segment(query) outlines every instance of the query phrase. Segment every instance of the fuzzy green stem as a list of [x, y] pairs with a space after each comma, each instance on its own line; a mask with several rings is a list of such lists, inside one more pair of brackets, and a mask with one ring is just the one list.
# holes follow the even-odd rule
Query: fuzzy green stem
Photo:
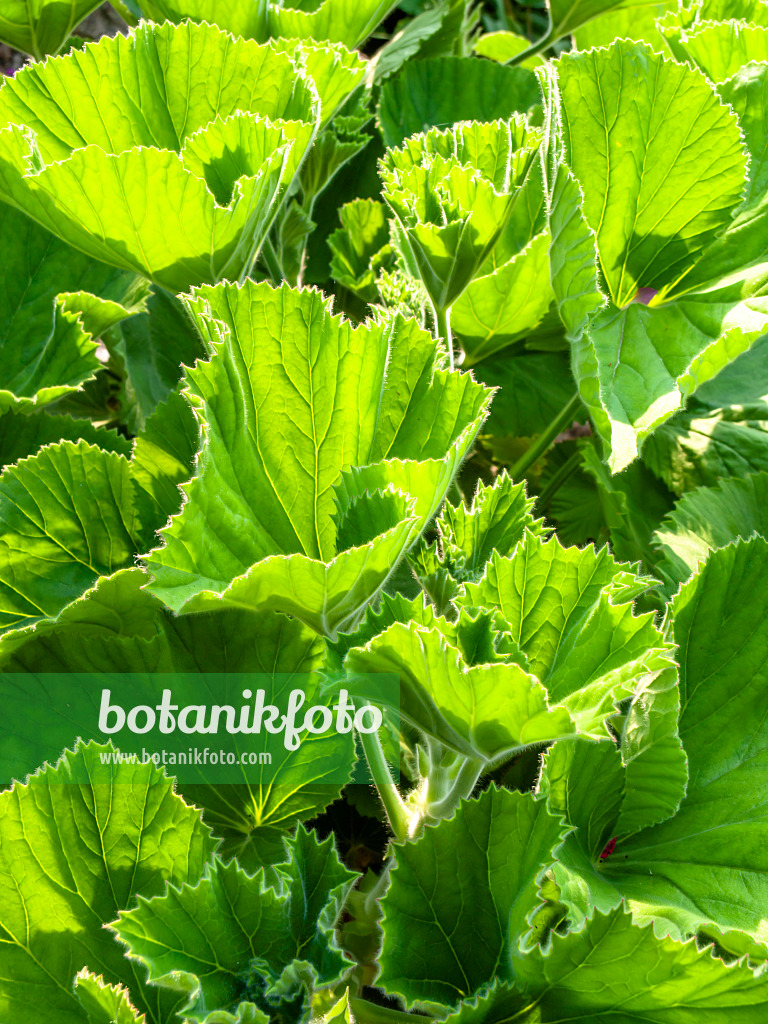
[[577, 392], [556, 416], [545, 430], [534, 442], [510, 469], [509, 473], [513, 480], [522, 479], [534, 463], [551, 447], [558, 435], [572, 424], [581, 404], [580, 396]]
[[427, 813], [430, 818], [437, 820], [451, 816], [462, 800], [469, 799], [486, 766], [484, 763], [470, 758], [466, 758], [453, 779], [449, 790], [437, 800], [427, 804]]
[[408, 837], [409, 816], [396, 784], [392, 779], [390, 768], [384, 753], [378, 732], [368, 733], [359, 732], [358, 736], [372, 777], [388, 818], [395, 839], [402, 841]]

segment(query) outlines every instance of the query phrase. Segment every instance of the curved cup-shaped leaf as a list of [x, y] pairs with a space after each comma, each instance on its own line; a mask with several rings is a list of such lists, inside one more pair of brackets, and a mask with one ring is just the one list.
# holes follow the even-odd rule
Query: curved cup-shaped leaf
[[227, 0], [226, 4], [218, 0], [139, 0], [139, 5], [144, 16], [151, 20], [158, 22], [169, 21], [177, 24], [187, 19], [196, 22], [204, 22], [217, 26], [233, 35], [262, 42], [268, 39], [267, 18], [269, 0]]
[[442, 132], [434, 130], [407, 140], [400, 149], [389, 149], [381, 163], [384, 198], [397, 219], [395, 237], [410, 273], [422, 281], [436, 310], [448, 310], [479, 272], [510, 221], [539, 147], [540, 134], [519, 117], [509, 121], [464, 125]]
[[248, 283], [198, 289], [186, 303], [207, 341], [211, 359], [187, 371], [185, 393], [203, 427], [198, 475], [185, 487], [188, 502], [162, 533], [164, 544], [148, 556], [153, 592], [175, 609], [196, 610], [224, 604], [287, 611], [332, 637], [340, 626], [351, 628], [437, 510], [486, 413], [491, 392], [475, 383], [470, 375], [442, 370], [438, 345], [413, 322], [394, 317], [354, 327], [331, 312], [329, 302], [316, 292]]
[[141, 9], [146, 16], [157, 21], [169, 20], [178, 23], [188, 18], [194, 21], [214, 24], [233, 35], [264, 42], [271, 36], [290, 39], [313, 40], [340, 43], [352, 49], [364, 42], [397, 4], [391, 0], [317, 0], [309, 3], [303, 2], [285, 3], [268, 0], [227, 0], [226, 4], [218, 0], [140, 0]]
[[[99, 260], [140, 274], [173, 291], [248, 273], [281, 201], [321, 123], [323, 106], [330, 115], [362, 78], [362, 63], [348, 54], [299, 55], [296, 61], [276, 47], [230, 37], [213, 26], [192, 24], [155, 26], [144, 23], [129, 36], [107, 39], [41, 66], [27, 67], [0, 89], [0, 169], [0, 198], [18, 207], [68, 243]], [[318, 82], [312, 80], [302, 65], [304, 58], [318, 68]]]

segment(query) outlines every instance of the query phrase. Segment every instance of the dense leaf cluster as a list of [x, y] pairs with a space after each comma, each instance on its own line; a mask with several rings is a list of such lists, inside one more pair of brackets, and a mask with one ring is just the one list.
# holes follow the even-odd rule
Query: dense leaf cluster
[[[261, 673], [279, 684], [305, 673], [317, 702], [380, 700], [378, 673], [397, 674], [401, 693], [380, 734], [309, 734], [262, 784], [180, 784], [153, 765], [115, 763], [103, 782], [102, 748], [65, 735], [57, 764], [25, 764], [26, 775], [0, 793], [0, 1020], [5, 1024], [268, 1024], [442, 1020], [454, 1024], [575, 1021], [758, 1024], [768, 1004], [768, 363], [768, 5], [760, 0], [712, 0], [632, 6], [607, 0], [550, 0], [541, 32], [463, 0], [232, 0], [121, 0], [126, 33], [86, 44], [72, 32], [97, 4], [10, 0], [0, 8], [0, 40], [30, 57], [0, 88], [0, 673]], [[27, 691], [15, 703], [14, 757], [41, 724]]]

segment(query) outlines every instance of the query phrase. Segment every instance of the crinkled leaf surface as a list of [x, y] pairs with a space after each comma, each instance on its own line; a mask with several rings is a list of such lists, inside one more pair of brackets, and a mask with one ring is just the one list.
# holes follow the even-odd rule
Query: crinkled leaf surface
[[713, 380], [705, 384], [688, 403], [686, 410], [677, 414], [648, 439], [643, 449], [643, 461], [678, 495], [699, 486], [715, 486], [725, 476], [741, 477], [768, 469], [768, 378], [766, 371], [767, 339], [763, 338], [726, 368]]
[[229, 0], [223, 5], [217, 0], [140, 0], [139, 5], [144, 16], [157, 22], [170, 21], [178, 23], [188, 18], [194, 21], [216, 25], [233, 35], [255, 40], [260, 43], [265, 42], [268, 36], [267, 21], [268, 0]]
[[233, 861], [225, 866], [217, 859], [198, 884], [169, 889], [165, 895], [148, 900], [140, 898], [138, 908], [121, 913], [113, 929], [127, 946], [130, 958], [148, 968], [150, 981], [185, 992], [190, 1000], [185, 1014], [192, 1020], [205, 1020], [211, 1011], [235, 1010], [241, 1003], [270, 996], [270, 989], [296, 961], [307, 966], [320, 985], [337, 980], [346, 964], [336, 947], [333, 932], [346, 893], [354, 876], [339, 864], [331, 838], [320, 844], [314, 834], [301, 831], [289, 845], [291, 859], [286, 868], [248, 875]]
[[[568, 173], [551, 166], [549, 184], [556, 223], [550, 225], [553, 238], [553, 283], [563, 319], [576, 342], [574, 368], [583, 398], [606, 445], [609, 465], [617, 472], [636, 457], [640, 442], [682, 405], [683, 398], [719, 371], [764, 332], [767, 308], [759, 279], [726, 284], [660, 304], [690, 285], [689, 279], [724, 229], [744, 194], [746, 161], [737, 122], [700, 73], [659, 57], [640, 44], [619, 41], [607, 49], [567, 55], [555, 64], [557, 81], [550, 80], [550, 119], [560, 119], [564, 134], [564, 157], [575, 179], [569, 186]], [[587, 325], [600, 303], [589, 256], [589, 235], [594, 234], [600, 270], [612, 302]], [[565, 268], [576, 260], [585, 285], [577, 292]], [[578, 181], [584, 201], [573, 191]]]
[[562, 706], [549, 707], [546, 690], [522, 665], [493, 659], [495, 663], [468, 665], [460, 653], [455, 637], [446, 638], [439, 628], [425, 628], [415, 624], [396, 623], [364, 647], [352, 649], [345, 662], [350, 691], [362, 699], [375, 700], [380, 691], [376, 681], [376, 673], [392, 673], [400, 676], [399, 714], [412, 726], [460, 754], [486, 764], [505, 759], [526, 746], [570, 735], [576, 730], [570, 715]]
[[[602, 397], [597, 408], [590, 402], [589, 409], [595, 413], [601, 433], [610, 446], [609, 464], [614, 471], [622, 469], [637, 456], [639, 444], [683, 405], [685, 398], [719, 372], [763, 334], [768, 326], [768, 295], [742, 296], [745, 289], [739, 284], [709, 292], [692, 294], [657, 309], [634, 303], [622, 311], [610, 307], [596, 316], [585, 337], [585, 347], [589, 347]], [[581, 392], [593, 390], [591, 380]]]
[[153, 592], [175, 608], [202, 609], [220, 602], [248, 607], [268, 606], [295, 614], [328, 635], [360, 615], [437, 509], [482, 419], [490, 395], [468, 375], [440, 370], [435, 342], [414, 324], [397, 317], [355, 327], [333, 314], [320, 293], [250, 284], [199, 290], [188, 305], [207, 336], [212, 358], [188, 371], [186, 393], [204, 429], [198, 474], [185, 488], [189, 501], [163, 534], [166, 545], [149, 555]]
[[[45, 672], [112, 672], [116, 664], [126, 673], [258, 673], [276, 701], [286, 701], [298, 674], [310, 702], [323, 703], [318, 680], [309, 675], [319, 669], [324, 651], [316, 635], [300, 623], [277, 614], [224, 609], [203, 614], [174, 616], [141, 587], [147, 578], [136, 569], [101, 578], [95, 588], [66, 607], [56, 619], [5, 635], [2, 646], [4, 671], [29, 674], [32, 679]], [[219, 853], [228, 858], [236, 854], [242, 866], [251, 871], [259, 866], [265, 838], [275, 837], [280, 852], [280, 834], [300, 821], [318, 814], [340, 794], [345, 770], [351, 773], [356, 758], [352, 736], [333, 733], [305, 737], [297, 750], [271, 750], [272, 762], [260, 781], [251, 771], [247, 782], [216, 785], [185, 783], [184, 797], [204, 809], [205, 819], [223, 841]], [[34, 716], [27, 716], [18, 731], [14, 751], [27, 771], [35, 767], [41, 734]], [[49, 711], [44, 742], [51, 747], [72, 743], [76, 729], [64, 715], [60, 723], [60, 735], [52, 736]], [[22, 707], [30, 692], [19, 696]]]
[[[540, 133], [518, 117], [509, 120], [463, 125], [444, 131], [433, 130], [406, 141], [400, 149], [389, 149], [381, 163], [384, 198], [397, 220], [393, 237], [410, 275], [422, 281], [435, 310], [448, 310], [476, 276], [497, 269], [497, 250], [511, 248], [498, 262], [504, 263], [528, 243], [534, 227], [524, 197], [540, 141]], [[506, 238], [508, 229], [523, 229], [522, 245]], [[515, 222], [518, 206], [522, 213], [522, 226]]]
[[532, 510], [535, 501], [527, 497], [525, 483], [514, 483], [505, 470], [501, 470], [491, 487], [479, 481], [470, 506], [446, 503], [436, 522], [440, 537], [443, 559], [459, 579], [476, 581], [484, 573], [486, 564], [495, 553], [503, 557], [511, 554], [526, 533], [539, 534], [544, 532], [542, 521], [533, 519]]
[[[578, 0], [548, 0], [547, 5], [550, 22], [549, 29], [545, 38], [552, 42], [574, 32], [582, 26], [608, 12], [619, 9], [624, 6], [633, 8], [646, 6], [644, 2], [636, 3], [631, 0], [587, 0], [583, 3]], [[655, 0], [646, 0], [648, 4], [652, 4]]]
[[[75, 994], [75, 975], [86, 965], [102, 973], [106, 981], [128, 983], [135, 1005], [155, 1024], [165, 1024], [173, 1005], [145, 986], [143, 975], [127, 962], [120, 947], [103, 927], [141, 893], [151, 896], [162, 892], [167, 881], [177, 885], [199, 876], [214, 846], [198, 812], [173, 793], [172, 785], [153, 765], [100, 766], [97, 756], [106, 748], [90, 745], [64, 754], [55, 768], [48, 767], [0, 795], [0, 941], [3, 950], [0, 974], [0, 1011], [7, 1024], [25, 1024], [30, 1021], [82, 1024], [89, 1019]], [[86, 785], [71, 782], [92, 764], [111, 773], [111, 781]]]
[[703, 23], [685, 34], [685, 39], [681, 44], [685, 52], [707, 76], [713, 82], [720, 83], [730, 78], [749, 62], [768, 62], [768, 28], [737, 21]]
[[564, 835], [563, 820], [548, 813], [545, 805], [529, 796], [492, 787], [475, 800], [464, 801], [452, 818], [427, 829], [418, 841], [397, 845], [390, 886], [382, 902], [384, 937], [381, 984], [388, 992], [400, 995], [408, 1002], [450, 1007], [508, 970], [510, 950], [527, 929], [527, 917], [537, 904], [538, 881], [555, 858]]
[[500, 1024], [513, 1020], [522, 1024], [557, 1024], [567, 1021], [601, 1024], [620, 1021], [624, 1024], [644, 1024], [649, 1020], [681, 1024], [693, 1019], [722, 1024], [735, 1020], [755, 1024], [762, 1019], [767, 980], [743, 964], [727, 966], [706, 950], [700, 953], [693, 940], [682, 944], [665, 937], [657, 939], [652, 927], [637, 928], [628, 914], [617, 911], [605, 916], [597, 915], [582, 930], [553, 936], [551, 948], [543, 952], [537, 949], [526, 960], [526, 977], [518, 983], [518, 991], [502, 983], [447, 1018], [449, 1024]]
[[310, 39], [341, 43], [353, 50], [363, 43], [397, 5], [391, 0], [323, 0], [319, 3], [308, 4], [294, 1], [287, 3], [270, 3], [268, 13], [269, 30], [272, 35], [293, 39]]
[[582, 914], [595, 904], [606, 910], [624, 898], [637, 919], [652, 919], [671, 934], [688, 936], [704, 924], [739, 930], [760, 941], [766, 940], [764, 908], [767, 870], [765, 855], [766, 812], [762, 794], [766, 759], [765, 698], [765, 603], [760, 582], [768, 564], [768, 541], [758, 538], [713, 551], [701, 571], [682, 587], [671, 608], [680, 671], [680, 737], [689, 761], [689, 779], [686, 795], [674, 817], [618, 842], [614, 852], [602, 864], [571, 865], [576, 870], [562, 893]]
[[584, 216], [597, 237], [600, 265], [614, 305], [622, 309], [642, 287], [669, 293], [729, 222], [731, 210], [742, 198], [746, 164], [735, 117], [719, 101], [702, 74], [659, 57], [643, 45], [620, 40], [607, 49], [568, 54], [555, 63], [567, 162], [584, 191]]
[[635, 615], [629, 601], [647, 585], [625, 566], [616, 563], [607, 548], [564, 548], [555, 536], [549, 541], [528, 533], [511, 557], [492, 556], [480, 583], [467, 583], [466, 596], [459, 599], [461, 605], [497, 609], [508, 624], [512, 636], [528, 658], [530, 672], [545, 686], [550, 701], [569, 711], [579, 733], [606, 739], [605, 717], [613, 712], [614, 702], [630, 695], [649, 673], [658, 673], [670, 665], [670, 651], [649, 615]]
[[134, 433], [140, 431], [159, 403], [165, 402], [177, 387], [183, 373], [183, 366], [193, 365], [196, 359], [205, 357], [201, 339], [180, 299], [163, 289], [153, 288], [145, 311], [120, 325], [121, 353], [135, 400], [135, 419], [129, 425]]
[[136, 437], [131, 465], [131, 477], [134, 485], [135, 499], [142, 527], [142, 540], [147, 547], [153, 542], [155, 531], [166, 524], [171, 516], [177, 514], [181, 507], [182, 497], [179, 485], [190, 479], [193, 474], [194, 459], [199, 445], [199, 428], [189, 405], [177, 392], [173, 392], [164, 403], [159, 404], [147, 421], [144, 430]]
[[102, 978], [84, 969], [76, 975], [75, 992], [87, 1016], [89, 1024], [144, 1024], [146, 1018], [131, 1004], [129, 992], [123, 986], [107, 984]]
[[127, 456], [131, 455], [131, 442], [115, 430], [93, 426], [88, 420], [79, 420], [69, 416], [56, 416], [43, 412], [24, 415], [14, 409], [0, 416], [0, 467], [5, 468], [20, 460], [36, 454], [42, 447], [62, 441], [76, 442], [82, 440], [105, 451]]
[[[293, 60], [273, 47], [233, 38], [209, 25], [143, 24], [128, 37], [105, 38], [57, 61], [25, 68], [0, 89], [0, 125], [4, 125], [0, 180], [0, 195], [73, 246], [104, 262], [139, 273], [176, 292], [195, 284], [248, 273], [280, 201], [320, 123], [319, 90]], [[341, 68], [345, 89], [353, 88], [357, 81]], [[101, 100], [108, 88], [109, 105]]]
[[4, 540], [0, 562], [1, 628], [5, 630], [55, 615], [96, 582], [97, 578], [133, 563], [139, 527], [128, 460], [119, 454], [106, 452], [83, 441], [76, 444], [66, 442], [48, 447], [4, 472], [0, 480], [0, 534]]
[[376, 280], [377, 274], [372, 260], [389, 244], [390, 237], [385, 204], [374, 199], [358, 199], [344, 205], [339, 211], [340, 227], [329, 236], [328, 245], [332, 253], [331, 272], [334, 279], [357, 294], [367, 302], [376, 302], [379, 296]]
[[454, 305], [451, 315], [451, 329], [458, 337], [465, 354], [464, 365], [471, 366], [532, 333], [542, 320], [552, 304], [553, 295], [550, 283], [548, 254], [550, 241], [548, 234], [541, 234], [532, 240], [523, 251], [489, 275], [476, 278]]

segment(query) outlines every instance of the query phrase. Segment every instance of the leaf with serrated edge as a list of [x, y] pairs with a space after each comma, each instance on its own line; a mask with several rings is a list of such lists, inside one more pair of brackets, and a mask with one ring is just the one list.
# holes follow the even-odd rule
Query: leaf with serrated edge
[[[144, 977], [126, 961], [118, 944], [101, 926], [113, 920], [118, 911], [131, 905], [139, 892], [151, 896], [163, 891], [167, 881], [177, 885], [199, 876], [214, 846], [197, 812], [174, 794], [172, 784], [152, 765], [100, 765], [99, 752], [108, 748], [91, 745], [64, 754], [55, 768], [45, 767], [24, 785], [17, 784], [0, 795], [0, 846], [3, 852], [0, 870], [0, 925], [3, 943], [3, 968], [0, 972], [0, 1005], [7, 1024], [28, 1024], [31, 1006], [39, 1024], [84, 1024], [85, 1015], [74, 989], [75, 974], [85, 963], [99, 970], [109, 982], [124, 982], [130, 989], [134, 1005], [155, 1024], [165, 1020], [155, 994], [145, 986]], [[89, 785], [71, 783], [91, 764], [111, 773], [111, 781]]]
[[479, 584], [467, 583], [466, 596], [457, 600], [460, 605], [497, 608], [509, 625], [512, 636], [529, 659], [530, 671], [543, 683], [552, 702], [569, 711], [576, 725], [576, 731], [597, 739], [606, 738], [605, 718], [612, 713], [616, 702], [630, 695], [648, 674], [661, 672], [671, 664], [671, 649], [654, 624], [652, 614], [636, 615], [627, 601], [645, 588], [643, 582], [614, 560], [606, 547], [597, 552], [592, 548], [563, 548], [555, 536], [547, 541], [528, 533], [510, 558], [493, 555]]
[[[309, 47], [294, 59], [275, 45], [235, 39], [207, 24], [142, 24], [128, 37], [107, 38], [55, 61], [22, 69], [0, 92], [0, 122], [4, 143], [0, 165], [0, 195], [69, 243], [96, 258], [143, 275], [176, 292], [194, 284], [247, 275], [289, 185], [321, 123], [361, 81], [364, 67], [352, 54], [318, 54]], [[103, 93], [105, 80], [111, 81], [108, 111], [94, 98]], [[159, 67], [170, 68], [158, 83], [155, 78]], [[302, 66], [316, 66], [316, 80]], [[215, 184], [224, 175], [223, 191]]]
[[607, 1024], [621, 1020], [622, 1024], [643, 1024], [650, 1020], [681, 1024], [694, 1019], [720, 1024], [737, 1021], [744, 1024], [760, 1024], [768, 992], [768, 975], [756, 973], [743, 963], [728, 966], [707, 950], [699, 951], [694, 940], [682, 944], [665, 937], [657, 938], [651, 927], [636, 927], [628, 914], [617, 911], [605, 916], [597, 915], [581, 930], [564, 935], [554, 934], [548, 949], [535, 949], [525, 960], [525, 974], [514, 984], [500, 984], [463, 1005], [446, 1020], [446, 1024], [502, 1024], [514, 1020], [518, 1024], [557, 1024], [567, 1021]]
[[453, 1006], [508, 969], [509, 951], [527, 929], [527, 918], [537, 904], [538, 883], [556, 856], [566, 830], [561, 819], [549, 814], [545, 805], [531, 796], [492, 788], [475, 800], [463, 801], [453, 817], [427, 829], [419, 840], [394, 846], [396, 861], [388, 891], [382, 900], [384, 937], [380, 983], [387, 992], [401, 996], [408, 1002], [440, 1008]]
[[[185, 392], [202, 424], [203, 440], [196, 477], [183, 488], [189, 501], [162, 535], [166, 545], [148, 555], [153, 591], [175, 609], [202, 610], [224, 604], [255, 609], [269, 607], [296, 615], [327, 636], [353, 625], [438, 508], [484, 417], [490, 394], [467, 375], [440, 369], [440, 348], [415, 322], [392, 316], [356, 327], [331, 313], [329, 302], [318, 293], [249, 284], [197, 290], [188, 305], [208, 340], [211, 360], [187, 371]], [[338, 551], [339, 528], [355, 499], [386, 502], [390, 484], [414, 502], [411, 513], [369, 542]], [[233, 378], [241, 381], [236, 391], [230, 390]]]
[[66, 442], [45, 447], [34, 457], [23, 460], [0, 476], [0, 531], [4, 539], [0, 561], [0, 593], [2, 597], [0, 629], [5, 630], [55, 615], [96, 582], [97, 578], [133, 563], [139, 529], [128, 460], [121, 455], [105, 452], [82, 441], [77, 444]]
[[319, 844], [314, 833], [301, 832], [288, 844], [291, 860], [287, 866], [247, 875], [234, 861], [224, 866], [216, 859], [196, 886], [169, 887], [165, 895], [149, 900], [140, 898], [137, 909], [122, 912], [112, 928], [127, 948], [129, 959], [147, 968], [151, 982], [188, 994], [187, 1017], [202, 1022], [211, 1011], [226, 1009], [246, 999], [248, 978], [274, 980], [296, 960], [310, 964], [319, 985], [338, 981], [346, 963], [335, 945], [334, 930], [344, 897], [355, 877], [339, 864], [331, 838]]

